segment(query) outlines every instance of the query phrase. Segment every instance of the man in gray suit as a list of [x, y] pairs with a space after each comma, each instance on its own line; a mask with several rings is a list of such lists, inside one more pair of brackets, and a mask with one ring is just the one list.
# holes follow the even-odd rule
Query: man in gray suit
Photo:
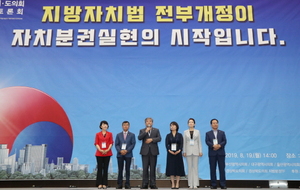
[[141, 156], [142, 154], [143, 172], [143, 178], [142, 185], [141, 189], [148, 189], [149, 181], [149, 166], [150, 168], [150, 188], [153, 189], [157, 189], [156, 182], [156, 172], [157, 156], [159, 153], [159, 151], [157, 143], [161, 141], [161, 137], [160, 134], [159, 129], [155, 128], [152, 127], [153, 123], [153, 119], [151, 118], [146, 118], [145, 121], [146, 128], [140, 130], [140, 132], [138, 138], [140, 140], [142, 140], [142, 144], [140, 152]]

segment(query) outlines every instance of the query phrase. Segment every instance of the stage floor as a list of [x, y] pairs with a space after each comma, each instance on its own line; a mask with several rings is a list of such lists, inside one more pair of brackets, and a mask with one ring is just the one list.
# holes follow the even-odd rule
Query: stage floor
[[[78, 190], [88, 190], [97, 189], [96, 187], [90, 188], [78, 188], [74, 187], [70, 188], [55, 188], [49, 187], [51, 188], [44, 187], [26, 188], [1, 188], [0, 186], [0, 190], [10, 190], [14, 189], [21, 190], [35, 190], [39, 189], [52, 190], [73, 190], [71, 189]], [[269, 190], [274, 188], [226, 188], [229, 190], [244, 190], [255, 189], [264, 190], [268, 189]], [[198, 188], [198, 190], [210, 190], [210, 188]], [[157, 189], [164, 190], [171, 190], [171, 188], [159, 188]], [[188, 188], [181, 188], [178, 190], [191, 190]], [[117, 188], [107, 188], [107, 190], [114, 190]], [[132, 188], [132, 190], [140, 190], [140, 188]], [[298, 188], [287, 188], [290, 189], [300, 189]], [[221, 190], [219, 187], [217, 190]], [[197, 190], [196, 188], [195, 190]]]

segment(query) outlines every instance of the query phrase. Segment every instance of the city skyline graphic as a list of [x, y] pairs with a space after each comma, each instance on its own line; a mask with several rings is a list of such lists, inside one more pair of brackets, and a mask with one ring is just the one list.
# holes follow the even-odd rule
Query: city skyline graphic
[[87, 164], [79, 164], [79, 160], [75, 157], [71, 163], [64, 163], [64, 157], [57, 157], [56, 164], [54, 164], [54, 159], [49, 162], [49, 158], [47, 156], [47, 151], [48, 145], [44, 144], [38, 145], [26, 144], [23, 149], [19, 150], [19, 154], [15, 153], [9, 155], [9, 149], [7, 148], [7, 144], [0, 144], [0, 170], [4, 170], [10, 174], [14, 174], [17, 170], [23, 174], [35, 174], [39, 173], [44, 175], [44, 176], [48, 173], [54, 172], [56, 170], [62, 170], [75, 171], [82, 170], [88, 173], [89, 165]]
[[[65, 173], [61, 178], [70, 178], [70, 176], [66, 176], [66, 173], [72, 174], [72, 172], [84, 172], [85, 175], [77, 176], [78, 178], [95, 179], [96, 177], [97, 166], [93, 168], [92, 173], [89, 173], [89, 164], [79, 164], [79, 159], [76, 157], [74, 157], [71, 163], [64, 163], [64, 157], [57, 157], [56, 165], [52, 159], [51, 162], [47, 156], [47, 151], [48, 145], [46, 144], [34, 145], [30, 144], [26, 144], [23, 149], [19, 150], [18, 155], [16, 149], [14, 154], [9, 155], [9, 150], [6, 144], [0, 144], [0, 172], [4, 171], [11, 176], [17, 173], [20, 175], [38, 175], [41, 179], [50, 177], [50, 174], [54, 174], [58, 172]], [[141, 179], [142, 175], [142, 168], [137, 166], [135, 161], [135, 157], [132, 157], [131, 166], [131, 176], [136, 179]], [[109, 175], [109, 179], [117, 179], [117, 174], [114, 170], [113, 159], [110, 159], [108, 171]], [[161, 174], [161, 167], [159, 163], [156, 170], [158, 175], [161, 177], [165, 177], [164, 174]], [[125, 168], [123, 171], [123, 176], [125, 176]], [[77, 178], [74, 175], [73, 173], [73, 178]], [[1, 180], [1, 174], [0, 177]]]

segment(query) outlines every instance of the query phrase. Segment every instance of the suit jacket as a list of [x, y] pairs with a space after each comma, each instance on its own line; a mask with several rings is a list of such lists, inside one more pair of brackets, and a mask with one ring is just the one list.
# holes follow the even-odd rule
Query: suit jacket
[[176, 143], [177, 144], [176, 149], [176, 151], [181, 150], [182, 153], [183, 143], [183, 139], [182, 134], [177, 132], [174, 138], [172, 132], [168, 134], [167, 135], [165, 139], [165, 145], [168, 153], [168, 150], [171, 150], [171, 147], [172, 143]]
[[[94, 146], [95, 145], [99, 145], [101, 149], [106, 150], [107, 150], [110, 145], [114, 143], [113, 141], [113, 137], [112, 133], [107, 131], [105, 136], [103, 136], [102, 132], [100, 132], [96, 133], [95, 140]], [[108, 154], [104, 154], [99, 151], [96, 149], [95, 157], [96, 156], [104, 157], [111, 156], [112, 156], [112, 149], [111, 149], [106, 153]], [[106, 148], [104, 148], [102, 147], [102, 143], [106, 142], [104, 143], [106, 143]]]
[[122, 146], [123, 143], [126, 143], [126, 147], [127, 153], [126, 155], [123, 156], [127, 157], [133, 157], [133, 155], [132, 150], [134, 149], [136, 142], [135, 138], [135, 134], [128, 131], [125, 141], [124, 138], [123, 131], [119, 133], [118, 133], [115, 140], [115, 147], [117, 151], [117, 157], [122, 157], [123, 155], [120, 154], [120, 153]]
[[213, 131], [213, 130], [206, 132], [206, 140], [205, 138], [206, 143], [208, 146], [208, 155], [210, 156], [214, 156], [218, 155], [225, 156], [225, 146], [227, 142], [225, 132], [220, 130], [217, 130], [217, 136], [218, 144], [222, 145], [221, 146], [221, 148], [217, 150], [213, 150], [213, 139], [215, 139], [215, 137]]
[[194, 141], [194, 145], [190, 145], [191, 138], [189, 129], [184, 131], [183, 140], [183, 153], [186, 153], [187, 156], [194, 155], [199, 155], [199, 153], [202, 153], [202, 147], [200, 131], [196, 129], [194, 129], [193, 136]]
[[[161, 137], [160, 134], [159, 129], [155, 128], [152, 127], [150, 135], [146, 132], [145, 133], [146, 128], [140, 130], [138, 138], [140, 140], [142, 140], [142, 144], [140, 152], [141, 155], [148, 155], [149, 151], [151, 151], [151, 154], [154, 155], [158, 155], [159, 153], [159, 151], [157, 143], [161, 141]], [[153, 140], [152, 142], [148, 144], [144, 142], [149, 138], [152, 138]]]

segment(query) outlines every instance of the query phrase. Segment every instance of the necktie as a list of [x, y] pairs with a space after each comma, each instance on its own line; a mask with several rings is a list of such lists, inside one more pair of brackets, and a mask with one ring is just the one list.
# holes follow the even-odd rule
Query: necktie
[[126, 140], [127, 134], [128, 133], [123, 133], [124, 139], [125, 140]]

